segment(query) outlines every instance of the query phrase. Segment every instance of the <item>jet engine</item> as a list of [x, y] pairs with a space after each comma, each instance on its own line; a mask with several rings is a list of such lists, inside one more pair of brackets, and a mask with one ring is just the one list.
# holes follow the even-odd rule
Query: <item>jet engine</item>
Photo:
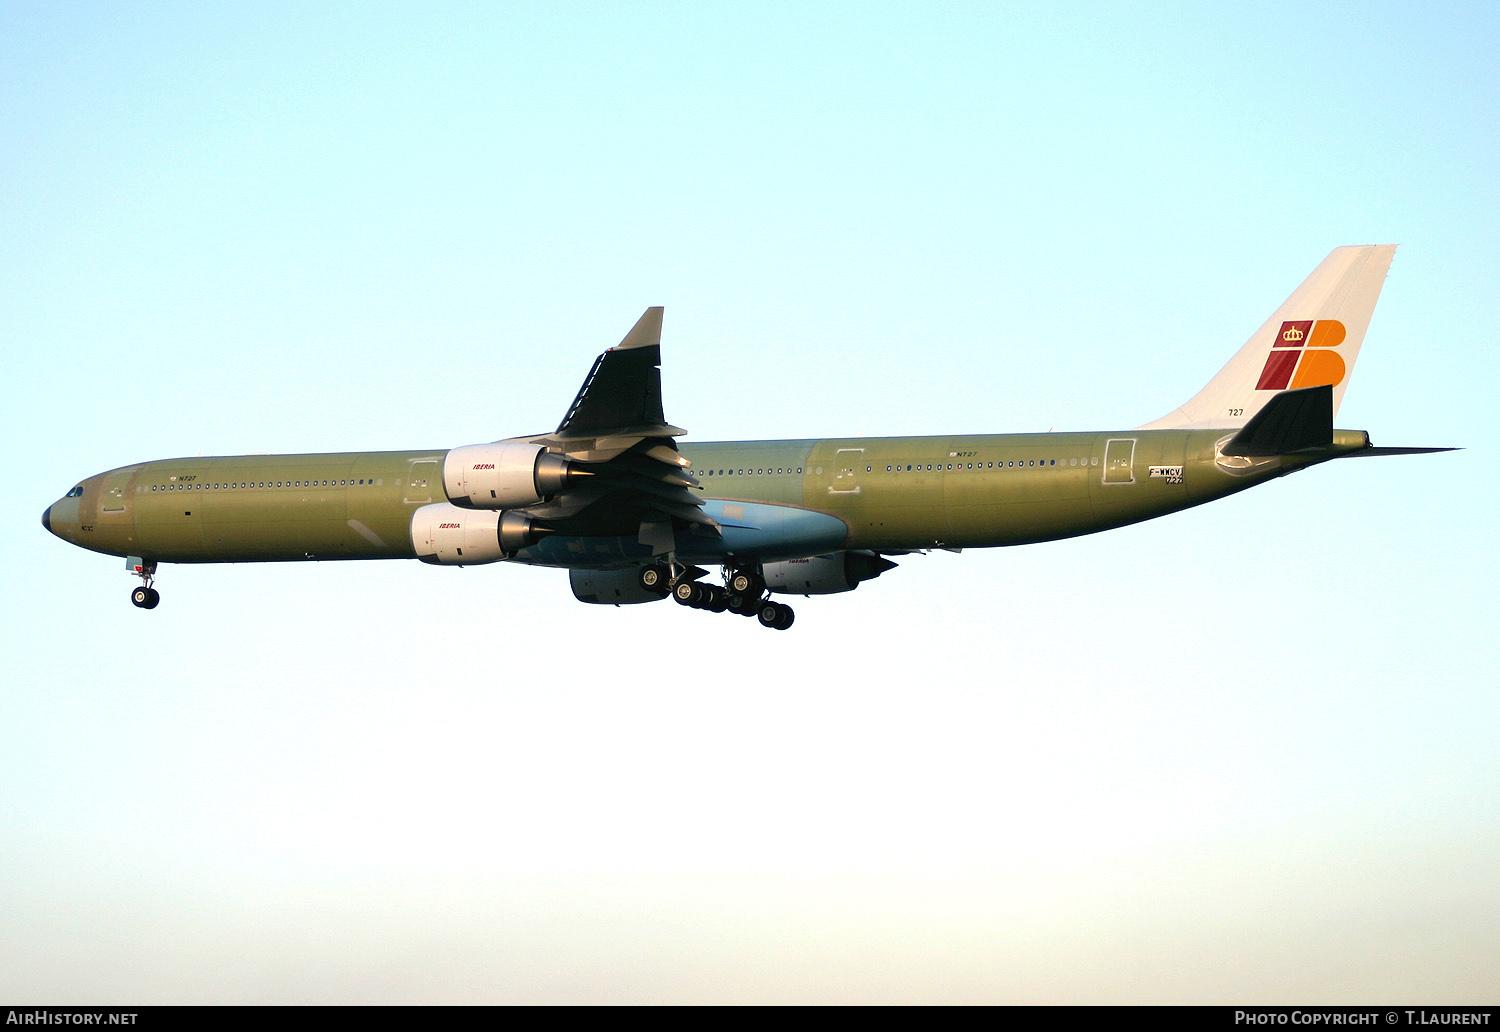
[[477, 511], [462, 509], [447, 502], [422, 506], [414, 511], [410, 526], [411, 541], [417, 558], [427, 563], [445, 565], [476, 565], [508, 559], [521, 549], [536, 543], [542, 533], [525, 514], [515, 511]]
[[588, 603], [621, 605], [658, 601], [667, 597], [663, 593], [646, 589], [640, 582], [640, 571], [637, 567], [624, 570], [601, 570], [569, 569], [570, 585], [576, 599]]
[[571, 481], [587, 474], [561, 455], [550, 452], [538, 445], [522, 441], [503, 441], [490, 444], [472, 445], [452, 449], [446, 455], [443, 466], [443, 481], [445, 493], [451, 502], [463, 508], [476, 509], [504, 509], [529, 506], [557, 493]]
[[807, 595], [839, 593], [854, 589], [859, 583], [876, 577], [897, 565], [873, 552], [851, 551], [819, 555], [808, 558], [763, 564], [763, 574], [768, 590], [779, 593]]

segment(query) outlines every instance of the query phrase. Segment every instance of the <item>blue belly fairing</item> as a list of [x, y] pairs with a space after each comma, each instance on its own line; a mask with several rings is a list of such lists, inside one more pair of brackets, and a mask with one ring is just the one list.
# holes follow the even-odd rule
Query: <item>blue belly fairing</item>
[[[696, 529], [681, 530], [676, 537], [676, 554], [679, 561], [717, 563], [732, 560], [763, 562], [820, 555], [840, 549], [848, 538], [849, 527], [837, 517], [792, 506], [707, 500], [703, 510], [721, 524], [719, 537]], [[577, 537], [553, 536], [517, 554], [516, 561], [539, 565], [601, 569], [641, 564], [652, 560], [653, 549], [631, 537]]]

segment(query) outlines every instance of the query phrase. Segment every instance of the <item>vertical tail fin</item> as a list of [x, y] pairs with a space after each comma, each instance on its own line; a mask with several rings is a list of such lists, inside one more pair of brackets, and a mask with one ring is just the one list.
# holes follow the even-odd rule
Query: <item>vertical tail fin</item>
[[1201, 391], [1183, 405], [1140, 429], [1191, 428], [1241, 428], [1279, 391], [1331, 384], [1335, 414], [1341, 401], [1395, 250], [1395, 245], [1337, 247]]

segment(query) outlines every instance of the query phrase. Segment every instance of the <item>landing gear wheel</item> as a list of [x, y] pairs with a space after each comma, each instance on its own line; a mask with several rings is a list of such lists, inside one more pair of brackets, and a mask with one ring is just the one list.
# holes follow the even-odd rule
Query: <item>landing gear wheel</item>
[[702, 586], [692, 581], [680, 581], [671, 591], [675, 601], [682, 605], [698, 608], [703, 598]]
[[784, 630], [790, 627], [794, 619], [794, 613], [791, 607], [772, 601], [761, 602], [757, 614], [760, 623], [764, 626], [775, 629]]
[[729, 597], [725, 589], [717, 585], [703, 585], [705, 599], [699, 607], [708, 611], [718, 613], [724, 612], [727, 608], [727, 601]]
[[648, 565], [639, 571], [638, 579], [640, 586], [648, 591], [664, 596], [669, 593], [669, 585], [670, 571], [663, 565]]
[[727, 610], [737, 615], [748, 617], [755, 616], [757, 611], [757, 600], [748, 596], [731, 592], [726, 595], [725, 604]]
[[153, 609], [159, 604], [160, 595], [152, 586], [157, 566], [156, 561], [137, 557], [127, 557], [126, 564], [127, 571], [141, 579], [141, 585], [131, 592], [131, 603], [140, 609]]
[[726, 586], [731, 593], [738, 595], [757, 598], [765, 591], [765, 581], [756, 573], [749, 570], [736, 570], [731, 573]]

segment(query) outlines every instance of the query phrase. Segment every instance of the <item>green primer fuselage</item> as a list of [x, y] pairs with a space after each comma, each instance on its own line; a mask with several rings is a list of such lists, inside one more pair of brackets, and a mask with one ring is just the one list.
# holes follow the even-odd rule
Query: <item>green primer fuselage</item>
[[[1197, 505], [1368, 445], [1364, 431], [1335, 431], [1333, 446], [1311, 453], [1250, 460], [1223, 459], [1216, 451], [1233, 430], [1138, 430], [1117, 432], [692, 443], [680, 444], [705, 498], [803, 508], [837, 517], [849, 527], [843, 548], [885, 551], [1014, 545], [1068, 537], [1117, 527]], [[413, 558], [410, 517], [419, 506], [446, 501], [442, 480], [443, 448], [426, 451], [186, 458], [147, 462], [94, 476], [82, 483], [82, 495], [59, 500], [49, 511], [49, 527], [56, 535], [93, 551], [163, 562], [230, 562]]]

